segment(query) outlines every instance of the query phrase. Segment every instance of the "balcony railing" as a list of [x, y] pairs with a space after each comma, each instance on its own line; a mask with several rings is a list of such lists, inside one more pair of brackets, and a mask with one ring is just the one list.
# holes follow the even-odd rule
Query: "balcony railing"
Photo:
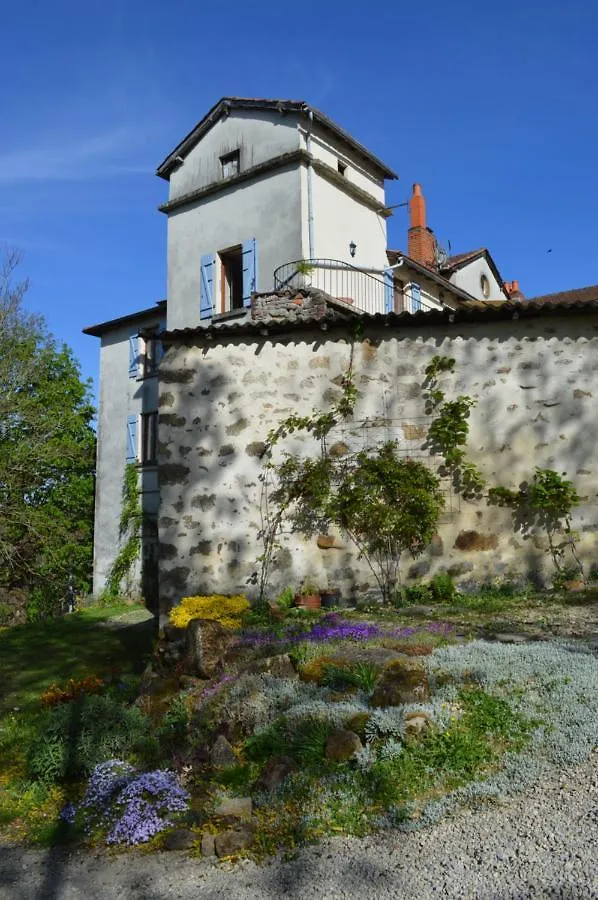
[[370, 314], [389, 312], [416, 312], [420, 310], [438, 309], [442, 306], [436, 299], [421, 289], [419, 285], [410, 282], [401, 286], [393, 279], [393, 269], [382, 271], [361, 269], [339, 260], [325, 259], [311, 259], [288, 262], [278, 267], [274, 273], [274, 285], [277, 291], [285, 288], [304, 289], [315, 288], [325, 292], [338, 301], [344, 303], [358, 311]]

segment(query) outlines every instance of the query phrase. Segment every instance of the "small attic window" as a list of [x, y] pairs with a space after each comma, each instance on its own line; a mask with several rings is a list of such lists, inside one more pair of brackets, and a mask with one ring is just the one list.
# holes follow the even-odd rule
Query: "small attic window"
[[482, 274], [480, 278], [480, 285], [483, 296], [486, 299], [488, 299], [490, 295], [490, 284], [488, 279], [486, 275]]
[[345, 176], [347, 168], [347, 165], [340, 160], [337, 161], [337, 166], [338, 172], [341, 176]]
[[240, 150], [238, 149], [220, 157], [221, 169], [223, 178], [227, 178], [238, 174], [240, 170]]

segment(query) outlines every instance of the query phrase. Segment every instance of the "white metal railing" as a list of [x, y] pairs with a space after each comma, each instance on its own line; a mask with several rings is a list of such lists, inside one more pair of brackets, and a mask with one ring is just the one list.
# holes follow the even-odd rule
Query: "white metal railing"
[[413, 281], [402, 286], [394, 278], [392, 268], [384, 270], [362, 269], [338, 260], [324, 259], [295, 260], [280, 266], [274, 271], [274, 285], [277, 290], [286, 288], [303, 289], [315, 288], [324, 291], [338, 301], [344, 303], [358, 311], [370, 314], [404, 311], [414, 313], [421, 310], [440, 309], [442, 304]]

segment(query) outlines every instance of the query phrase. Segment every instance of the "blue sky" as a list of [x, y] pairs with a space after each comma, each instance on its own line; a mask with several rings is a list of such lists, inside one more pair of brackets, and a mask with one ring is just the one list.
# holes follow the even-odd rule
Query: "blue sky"
[[[97, 340], [81, 335], [81, 327], [151, 305], [165, 295], [166, 219], [155, 208], [166, 199], [167, 184], [154, 175], [155, 166], [223, 94], [303, 99], [322, 109], [398, 172], [401, 180], [389, 184], [388, 204], [407, 200], [414, 180], [423, 183], [430, 223], [442, 243], [450, 240], [453, 253], [488, 245], [506, 281], [519, 278], [521, 289], [529, 296], [598, 282], [596, 59], [598, 7], [587, 0], [520, 0], [407, 3], [396, 0], [304, 0], [300, 3], [182, 0], [169, 4], [140, 0], [25, 0], [3, 6], [0, 69], [0, 243], [18, 247], [24, 252], [23, 273], [31, 278], [28, 305], [44, 314], [53, 332], [72, 347], [86, 376], [97, 377]], [[407, 211], [398, 209], [389, 226], [389, 246], [406, 246]]]

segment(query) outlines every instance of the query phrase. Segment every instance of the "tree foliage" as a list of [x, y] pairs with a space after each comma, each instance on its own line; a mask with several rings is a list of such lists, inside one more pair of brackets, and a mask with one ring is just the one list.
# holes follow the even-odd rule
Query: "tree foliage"
[[94, 480], [93, 476], [95, 437], [91, 424], [94, 413], [90, 400], [89, 385], [81, 380], [79, 367], [68, 347], [59, 344], [49, 332], [42, 318], [27, 312], [23, 304], [28, 282], [17, 280], [18, 253], [8, 252], [0, 270], [0, 588], [6, 594], [19, 589], [29, 597], [30, 608], [52, 613], [65, 595], [70, 575], [75, 589], [87, 589], [91, 569]]

